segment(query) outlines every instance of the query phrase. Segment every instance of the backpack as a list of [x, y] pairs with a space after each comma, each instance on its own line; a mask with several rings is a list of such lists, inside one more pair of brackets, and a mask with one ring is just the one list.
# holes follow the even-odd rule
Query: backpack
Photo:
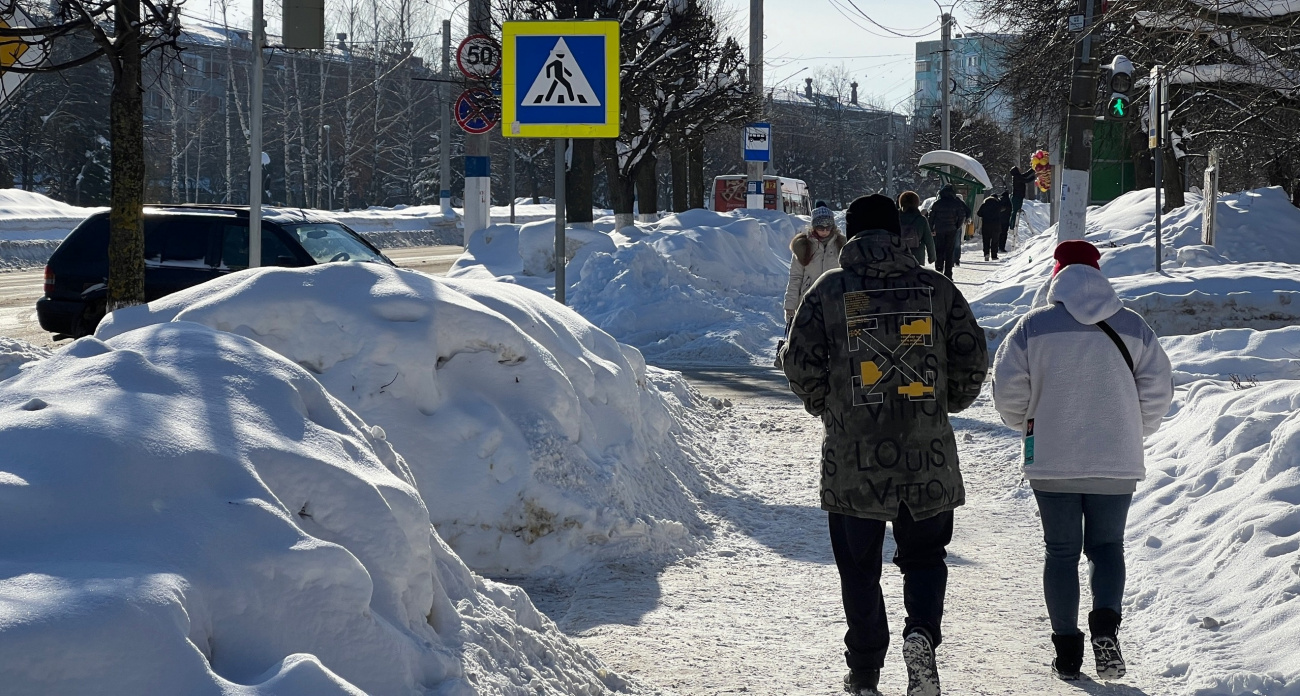
[[901, 240], [904, 247], [910, 251], [915, 251], [921, 245], [921, 219], [919, 214], [911, 214], [900, 217]]

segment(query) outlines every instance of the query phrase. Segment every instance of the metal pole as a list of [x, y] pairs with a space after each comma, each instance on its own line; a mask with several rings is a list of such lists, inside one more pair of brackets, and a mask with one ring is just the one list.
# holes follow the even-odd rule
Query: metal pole
[[250, 176], [249, 199], [249, 247], [248, 264], [251, 269], [261, 266], [261, 247], [262, 138], [263, 62], [264, 22], [263, 0], [253, 0], [252, 59], [252, 82], [250, 90]]
[[952, 17], [950, 13], [942, 13], [941, 52], [942, 61], [941, 76], [941, 150], [951, 150], [951, 113], [950, 96], [951, 74], [951, 31]]
[[[467, 134], [465, 138], [465, 186], [463, 223], [466, 247], [472, 233], [490, 226], [491, 183], [490, 138], [488, 134]], [[490, 34], [492, 30], [489, 0], [469, 0], [469, 16], [468, 29], [469, 35]]]
[[509, 151], [510, 153], [509, 174], [510, 208], [510, 224], [516, 223], [516, 182], [515, 171], [516, 147], [514, 139], [510, 139]]
[[1153, 66], [1149, 82], [1149, 146], [1153, 155], [1154, 180], [1155, 269], [1157, 273], [1161, 272], [1162, 262], [1162, 236], [1161, 231], [1162, 215], [1163, 165], [1163, 152], [1165, 137], [1165, 103], [1163, 70], [1161, 66]]
[[[763, 63], [763, 33], [764, 15], [763, 0], [750, 0], [749, 75], [753, 102], [752, 109], [756, 120], [762, 121], [765, 103], [764, 96]], [[746, 162], [747, 187], [746, 207], [752, 209], [762, 209], [764, 205], [763, 186], [764, 162]]]
[[331, 135], [331, 127], [324, 124], [323, 128], [325, 135], [325, 143], [327, 152], [326, 157], [328, 187], [327, 192], [327, 202], [329, 211], [333, 211], [333, 197], [334, 183], [332, 175], [332, 151], [330, 135]]
[[886, 156], [887, 162], [886, 170], [885, 193], [887, 196], [894, 197], [894, 183], [893, 166], [894, 146], [893, 119], [892, 114], [888, 118], [888, 128], [886, 144]]
[[439, 86], [441, 124], [440, 137], [439, 179], [440, 185], [440, 206], [442, 215], [449, 218], [452, 214], [450, 183], [451, 179], [450, 164], [451, 134], [451, 111], [450, 79], [450, 42], [451, 22], [449, 19], [442, 22], [442, 78], [444, 82]]
[[555, 298], [558, 303], [565, 304], [566, 275], [565, 277], [566, 249], [565, 218], [566, 193], [565, 189], [566, 169], [565, 163], [566, 147], [566, 139], [556, 138], [554, 142], [555, 168], [555, 182], [554, 186], [555, 198], [555, 255], [554, 259], [555, 273]]
[[1083, 36], [1076, 49], [1066, 125], [1065, 148], [1061, 180], [1061, 205], [1057, 236], [1057, 242], [1082, 239], [1085, 235], [1086, 212], [1089, 195], [1092, 133], [1095, 120], [1094, 108], [1097, 89], [1098, 67], [1091, 54], [1094, 0], [1079, 0], [1079, 9], [1084, 17]]

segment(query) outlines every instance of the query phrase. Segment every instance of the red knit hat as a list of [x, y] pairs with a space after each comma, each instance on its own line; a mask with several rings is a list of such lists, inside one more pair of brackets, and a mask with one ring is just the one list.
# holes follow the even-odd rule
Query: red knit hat
[[1066, 240], [1057, 246], [1054, 253], [1056, 264], [1053, 271], [1053, 277], [1064, 267], [1074, 264], [1084, 264], [1099, 269], [1100, 252], [1096, 247], [1087, 241], [1079, 240]]

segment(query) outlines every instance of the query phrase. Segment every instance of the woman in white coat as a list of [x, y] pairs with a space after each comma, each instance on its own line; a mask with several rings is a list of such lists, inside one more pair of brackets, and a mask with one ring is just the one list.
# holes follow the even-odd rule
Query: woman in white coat
[[994, 359], [993, 402], [1007, 425], [1020, 431], [1024, 440], [1023, 470], [1037, 498], [1045, 541], [1044, 591], [1056, 652], [1053, 668], [1061, 679], [1079, 680], [1085, 641], [1078, 625], [1080, 597], [1078, 563], [1081, 552], [1089, 558], [1092, 609], [1087, 617], [1098, 676], [1108, 680], [1125, 675], [1125, 665], [1117, 640], [1125, 578], [1123, 541], [1128, 509], [1136, 484], [1145, 476], [1143, 438], [1157, 431], [1173, 400], [1171, 365], [1154, 332], [1137, 312], [1124, 308], [1107, 278], [1099, 270], [1100, 251], [1084, 240], [1063, 241], [1055, 250], [1056, 268], [1046, 290], [1046, 301], [1023, 316], [1004, 340]]
[[787, 327], [794, 316], [804, 295], [816, 280], [827, 271], [839, 268], [839, 253], [847, 241], [845, 235], [837, 229], [833, 213], [828, 207], [820, 206], [813, 210], [810, 230], [798, 233], [789, 244], [793, 253], [788, 284], [784, 300], [784, 314]]

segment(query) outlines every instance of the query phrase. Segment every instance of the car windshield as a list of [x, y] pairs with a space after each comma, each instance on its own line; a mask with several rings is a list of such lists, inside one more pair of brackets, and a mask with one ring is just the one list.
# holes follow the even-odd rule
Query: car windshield
[[366, 245], [348, 230], [337, 224], [331, 223], [311, 223], [313, 224], [282, 225], [284, 229], [294, 236], [313, 259], [318, 263], [324, 263], [342, 261], [361, 261], [387, 263], [384, 258]]

